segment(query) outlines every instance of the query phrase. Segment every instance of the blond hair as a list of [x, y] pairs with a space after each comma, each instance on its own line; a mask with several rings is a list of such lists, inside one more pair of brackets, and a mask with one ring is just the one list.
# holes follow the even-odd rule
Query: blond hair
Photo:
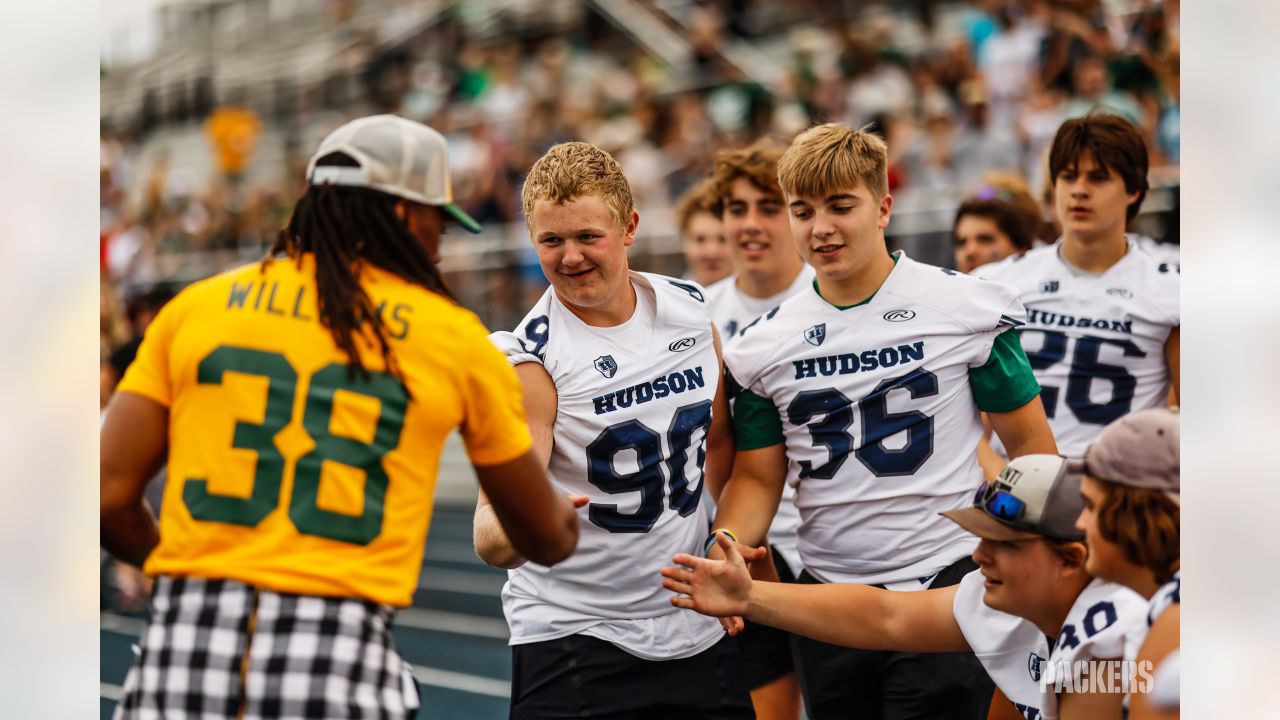
[[847, 190], [862, 184], [878, 199], [888, 194], [887, 147], [883, 139], [865, 130], [854, 131], [834, 122], [813, 127], [800, 134], [782, 156], [778, 163], [778, 182], [788, 197], [822, 197], [839, 190]]
[[721, 213], [716, 210], [718, 199], [714, 191], [714, 179], [707, 177], [696, 183], [684, 192], [677, 201], [676, 214], [678, 228], [682, 231], [686, 230], [695, 216], [701, 213], [707, 213], [715, 216], [718, 222]]
[[783, 154], [783, 148], [766, 136], [743, 148], [719, 151], [716, 155], [712, 172], [710, 192], [713, 196], [711, 208], [714, 214], [721, 215], [729, 198], [732, 185], [738, 178], [745, 178], [761, 192], [783, 195], [778, 183], [778, 163]]
[[593, 145], [582, 142], [569, 142], [555, 145], [536, 161], [529, 172], [522, 189], [522, 202], [526, 223], [530, 224], [533, 210], [538, 200], [546, 200], [556, 204], [563, 204], [580, 196], [592, 194], [599, 195], [609, 209], [618, 227], [624, 231], [628, 228], [635, 209], [632, 191], [619, 163], [608, 153]]

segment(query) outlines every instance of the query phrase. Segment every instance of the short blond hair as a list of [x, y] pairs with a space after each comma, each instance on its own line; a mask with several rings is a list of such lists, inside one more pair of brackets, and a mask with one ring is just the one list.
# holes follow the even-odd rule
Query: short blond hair
[[595, 194], [601, 196], [619, 228], [624, 231], [628, 228], [635, 209], [632, 191], [620, 165], [609, 153], [593, 145], [582, 142], [569, 142], [555, 145], [533, 164], [522, 187], [522, 204], [527, 225], [531, 223], [531, 215], [538, 200], [546, 200], [561, 205], [583, 195]]
[[854, 130], [836, 123], [827, 123], [809, 129], [797, 136], [778, 162], [778, 180], [785, 194], [790, 197], [821, 197], [862, 184], [878, 199], [888, 194], [888, 173], [887, 146], [882, 138], [865, 130]]
[[761, 192], [781, 195], [782, 191], [778, 184], [778, 163], [783, 154], [783, 147], [766, 136], [746, 147], [719, 151], [716, 155], [711, 175], [712, 210], [717, 216], [722, 215], [729, 198], [733, 183], [740, 178], [745, 178]]

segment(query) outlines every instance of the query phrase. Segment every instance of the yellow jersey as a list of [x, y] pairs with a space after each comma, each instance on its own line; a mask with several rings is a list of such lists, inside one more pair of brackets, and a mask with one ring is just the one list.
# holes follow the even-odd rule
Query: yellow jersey
[[519, 381], [474, 314], [434, 293], [377, 268], [365, 269], [360, 282], [380, 312], [404, 385], [387, 372], [378, 348], [368, 339], [356, 341], [370, 378], [349, 375], [346, 359], [318, 318], [314, 255], [306, 252], [300, 262], [286, 258], [236, 269], [189, 286], [167, 305], [148, 328], [136, 358], [118, 387], [169, 407], [168, 470], [160, 519], [161, 539], [144, 566], [148, 573], [233, 579], [280, 592], [361, 598], [397, 606], [408, 605], [418, 582], [442, 446], [451, 430], [459, 427], [472, 462], [491, 466], [516, 459], [531, 448]]

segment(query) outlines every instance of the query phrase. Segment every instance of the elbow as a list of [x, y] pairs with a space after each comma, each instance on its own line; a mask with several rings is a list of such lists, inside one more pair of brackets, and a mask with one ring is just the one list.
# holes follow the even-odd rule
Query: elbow
[[477, 531], [473, 539], [473, 543], [476, 554], [484, 563], [493, 567], [511, 570], [519, 567], [526, 561], [511, 545], [499, 537]]

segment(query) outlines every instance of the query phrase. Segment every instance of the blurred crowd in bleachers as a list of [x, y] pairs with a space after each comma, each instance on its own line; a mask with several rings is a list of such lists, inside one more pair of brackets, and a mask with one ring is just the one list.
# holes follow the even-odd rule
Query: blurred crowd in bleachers
[[[109, 357], [142, 331], [149, 306], [176, 286], [230, 265], [260, 258], [299, 194], [309, 141], [351, 116], [395, 111], [441, 130], [449, 139], [456, 200], [487, 226], [522, 226], [517, 196], [524, 171], [552, 143], [573, 139], [590, 141], [616, 154], [634, 187], [644, 234], [675, 237], [674, 200], [707, 171], [716, 150], [744, 145], [766, 133], [786, 141], [815, 121], [838, 121], [854, 127], [873, 124], [889, 141], [896, 220], [914, 207], [943, 207], [945, 217], [993, 171], [1012, 171], [1042, 198], [1046, 149], [1061, 121], [1100, 105], [1123, 115], [1141, 129], [1151, 150], [1153, 171], [1175, 178], [1179, 154], [1179, 0], [985, 0], [977, 2], [802, 2], [646, 0], [633, 5], [687, 40], [694, 56], [689, 66], [673, 72], [624, 29], [593, 12], [570, 34], [520, 31], [472, 38], [463, 19], [466, 3], [454, 4], [443, 20], [415, 38], [386, 47], [372, 43], [359, 78], [364, 93], [345, 107], [322, 112], [303, 95], [282, 114], [266, 107], [237, 107], [233, 95], [215, 98], [214, 106], [246, 118], [227, 131], [200, 117], [211, 155], [236, 147], [251, 170], [258, 135], [274, 126], [289, 139], [267, 184], [218, 160], [203, 183], [175, 183], [164, 155], [142, 167], [138, 159], [153, 130], [136, 122], [104, 122], [101, 140], [101, 263], [103, 278], [102, 350], [105, 376]], [[351, 28], [355, 0], [331, 3], [335, 32], [385, 34], [396, 14], [377, 18], [378, 28]], [[538, 283], [536, 273], [520, 272], [518, 253], [504, 271], [522, 282]], [[478, 308], [486, 322], [502, 322], [506, 316]], [[948, 245], [922, 259], [946, 262]], [[668, 264], [660, 270], [680, 275], [684, 268]]]

